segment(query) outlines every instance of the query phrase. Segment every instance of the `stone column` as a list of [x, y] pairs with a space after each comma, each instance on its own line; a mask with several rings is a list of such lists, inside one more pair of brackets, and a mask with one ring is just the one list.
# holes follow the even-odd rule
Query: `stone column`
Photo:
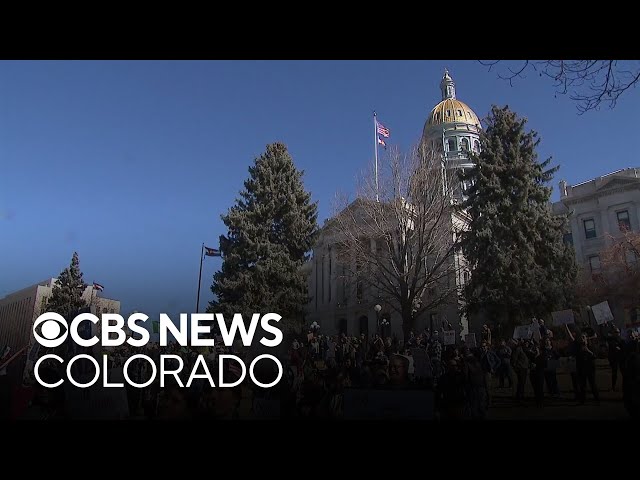
[[598, 237], [602, 236], [603, 240], [603, 243], [605, 247], [610, 244], [610, 242], [607, 237], [607, 234], [614, 234], [617, 232], [614, 230], [612, 231], [609, 221], [609, 211], [607, 206], [601, 212], [601, 222], [602, 226], [601, 227], [602, 231], [598, 232]]
[[337, 285], [337, 279], [338, 277], [337, 272], [338, 266], [336, 250], [334, 245], [334, 247], [330, 249], [331, 273], [329, 280], [329, 286], [331, 293], [331, 300], [330, 304], [333, 305], [337, 304], [337, 296], [338, 292]]
[[584, 228], [582, 222], [574, 215], [572, 215], [569, 220], [573, 243], [576, 254], [577, 260], [580, 264], [584, 263], [582, 248], [585, 233], [584, 232]]

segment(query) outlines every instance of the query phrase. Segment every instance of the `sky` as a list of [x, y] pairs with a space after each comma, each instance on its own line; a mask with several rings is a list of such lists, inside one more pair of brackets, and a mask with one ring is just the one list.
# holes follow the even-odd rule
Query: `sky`
[[[509, 107], [528, 120], [527, 127], [540, 133], [539, 157], [561, 167], [555, 178], [553, 199], [558, 199], [557, 182], [579, 183], [633, 164], [640, 97], [632, 89], [620, 99], [617, 107], [579, 115], [575, 103], [567, 96], [556, 95], [551, 81], [532, 73], [510, 85], [477, 61], [4, 61], [0, 62], [0, 297], [61, 273], [77, 250], [86, 283], [97, 282], [105, 286], [102, 296], [120, 300], [122, 314], [136, 310], [152, 315], [195, 311], [202, 242], [217, 249], [219, 235], [227, 233], [220, 217], [233, 205], [254, 161], [271, 142], [284, 141], [298, 168], [304, 170], [304, 183], [319, 206], [319, 223], [331, 215], [335, 194], [353, 192], [356, 179], [374, 159], [373, 110], [391, 133], [388, 143], [406, 149], [418, 141], [430, 110], [441, 100], [439, 85], [445, 66], [456, 83], [457, 96], [484, 119], [493, 104]], [[212, 275], [221, 265], [220, 257], [204, 258], [200, 311], [211, 298]]]

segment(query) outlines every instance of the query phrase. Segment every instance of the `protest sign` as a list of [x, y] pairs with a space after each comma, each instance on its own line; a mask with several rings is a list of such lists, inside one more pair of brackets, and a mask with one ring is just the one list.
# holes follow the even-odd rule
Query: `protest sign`
[[477, 346], [476, 341], [475, 335], [474, 333], [470, 333], [470, 334], [465, 335], [465, 343], [467, 347], [473, 348]]
[[573, 310], [567, 310], [552, 312], [553, 324], [555, 326], [560, 326], [568, 324], [575, 324], [575, 319]]
[[529, 339], [531, 336], [530, 325], [526, 325], [522, 326], [519, 326], [515, 327], [513, 335], [513, 339]]
[[445, 346], [448, 345], [455, 345], [455, 332], [456, 331], [453, 330], [449, 331], [444, 331], [443, 334], [443, 342]]
[[614, 319], [607, 301], [605, 301], [591, 307], [591, 310], [598, 325], [601, 325], [608, 322], [613, 322]]

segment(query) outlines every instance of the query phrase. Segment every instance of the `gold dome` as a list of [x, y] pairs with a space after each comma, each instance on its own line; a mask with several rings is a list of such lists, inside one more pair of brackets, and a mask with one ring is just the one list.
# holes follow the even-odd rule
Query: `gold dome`
[[470, 107], [463, 102], [454, 98], [446, 98], [436, 105], [432, 110], [427, 121], [426, 127], [445, 124], [446, 123], [462, 123], [479, 127], [480, 129], [481, 125], [480, 120]]

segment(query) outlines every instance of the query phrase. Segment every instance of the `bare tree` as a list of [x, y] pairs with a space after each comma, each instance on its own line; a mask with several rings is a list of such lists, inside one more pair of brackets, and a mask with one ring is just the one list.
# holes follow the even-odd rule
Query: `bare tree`
[[[602, 103], [608, 103], [610, 108], [614, 108], [620, 96], [629, 89], [637, 84], [640, 79], [640, 62], [636, 61], [602, 60], [525, 60], [520, 62], [515, 66], [506, 66], [506, 73], [498, 72], [498, 77], [508, 81], [512, 85], [515, 78], [523, 78], [528, 70], [532, 70], [542, 76], [552, 78], [557, 94], [564, 95], [569, 94], [571, 99], [577, 102], [579, 114], [592, 110], [598, 110]], [[503, 61], [479, 61], [491, 70]]]
[[456, 228], [463, 228], [464, 221], [457, 221], [456, 207], [452, 201], [454, 189], [458, 182], [455, 172], [448, 172], [443, 168], [441, 152], [421, 144], [403, 156], [396, 147], [383, 157], [379, 171], [378, 190], [373, 172], [367, 172], [360, 179], [355, 202], [339, 201], [336, 214], [328, 225], [338, 252], [338, 261], [342, 264], [351, 284], [362, 290], [367, 287], [368, 298], [384, 303], [401, 315], [405, 341], [419, 316], [428, 310], [433, 309], [447, 302], [457, 302], [458, 294], [456, 277], [459, 267]]
[[640, 304], [640, 232], [624, 231], [622, 235], [613, 236], [609, 235], [608, 246], [600, 252], [600, 268], [592, 272], [588, 267], [584, 268], [579, 276], [576, 286], [576, 297], [579, 302], [585, 305], [591, 305], [606, 300], [614, 301], [628, 308], [637, 308]]

